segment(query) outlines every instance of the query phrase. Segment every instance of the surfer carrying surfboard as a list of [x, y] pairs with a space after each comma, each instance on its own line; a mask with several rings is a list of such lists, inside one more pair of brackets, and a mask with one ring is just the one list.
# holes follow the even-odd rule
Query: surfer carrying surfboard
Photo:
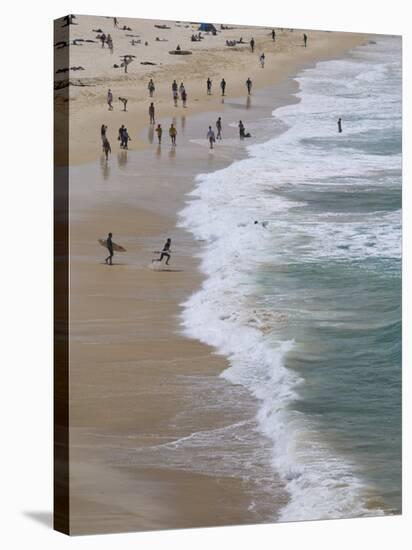
[[114, 255], [113, 250], [112, 233], [110, 232], [106, 241], [106, 246], [109, 252], [109, 256], [105, 259], [105, 263], [109, 265], [112, 265], [112, 261], [113, 255]]
[[168, 238], [161, 252], [160, 253], [160, 257], [157, 259], [153, 259], [152, 262], [161, 262], [165, 256], [167, 258], [165, 263], [167, 264], [165, 265], [169, 265], [169, 261], [171, 256], [171, 249], [170, 251], [171, 244], [171, 240], [172, 239]]

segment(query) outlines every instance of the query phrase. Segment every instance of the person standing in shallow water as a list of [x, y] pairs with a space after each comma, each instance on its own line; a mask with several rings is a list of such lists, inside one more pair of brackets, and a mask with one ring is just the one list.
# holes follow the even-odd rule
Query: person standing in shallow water
[[176, 146], [176, 141], [177, 131], [174, 125], [172, 123], [169, 130], [169, 135], [171, 139], [172, 145], [172, 146]]
[[149, 112], [150, 124], [155, 124], [155, 109], [154, 104], [155, 103], [151, 102], [149, 108]]
[[248, 95], [252, 94], [251, 93], [252, 83], [252, 81], [249, 76], [246, 82], [246, 86], [248, 91]]
[[187, 93], [184, 87], [181, 93], [182, 104], [185, 109], [186, 107], [187, 97]]
[[174, 106], [177, 107], [178, 105], [178, 92], [177, 90], [173, 90], [173, 96]]
[[240, 119], [238, 127], [239, 129], [239, 135], [240, 139], [243, 139], [245, 136], [245, 128], [242, 121]]
[[338, 132], [341, 133], [342, 133], [342, 120], [340, 117], [337, 122], [338, 128]]
[[162, 136], [163, 131], [162, 128], [160, 124], [158, 124], [158, 125], [155, 131], [156, 131], [158, 139], [158, 143], [160, 146], [161, 142]]
[[102, 124], [101, 129], [101, 134], [102, 144], [106, 138], [107, 126], [104, 124]]
[[217, 122], [216, 120], [216, 124], [217, 132], [216, 139], [222, 139], [221, 133], [222, 129], [222, 126], [221, 117], [218, 117]]
[[214, 131], [213, 131], [211, 126], [210, 125], [207, 134], [207, 138], [209, 142], [210, 146], [210, 149], [213, 149], [213, 147], [215, 140], [215, 136]]
[[113, 265], [112, 263], [112, 259], [114, 255], [113, 250], [112, 233], [110, 232], [106, 241], [106, 245], [110, 255], [105, 258], [105, 263], [109, 265]]
[[103, 151], [105, 155], [106, 161], [108, 160], [108, 156], [110, 152], [111, 154], [111, 147], [109, 142], [107, 138], [105, 136], [103, 143]]

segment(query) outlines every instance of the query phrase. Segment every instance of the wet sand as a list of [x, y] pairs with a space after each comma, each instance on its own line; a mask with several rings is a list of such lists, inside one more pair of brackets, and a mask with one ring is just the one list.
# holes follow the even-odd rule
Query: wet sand
[[[76, 85], [69, 85], [70, 105], [70, 165], [95, 160], [100, 147], [100, 126], [105, 123], [108, 127], [108, 138], [113, 147], [117, 139], [117, 130], [122, 123], [127, 126], [132, 140], [129, 145], [131, 149], [147, 147], [147, 140], [143, 139], [141, 133], [148, 123], [148, 110], [151, 100], [155, 105], [157, 119], [216, 110], [221, 104], [220, 82], [223, 76], [227, 82], [226, 98], [245, 96], [245, 82], [249, 76], [252, 80], [254, 90], [278, 83], [296, 73], [299, 67], [322, 58], [340, 56], [344, 50], [360, 44], [366, 36], [353, 33], [276, 29], [276, 41], [272, 40], [269, 27], [251, 27], [231, 25], [233, 29], [219, 32], [217, 36], [203, 33], [205, 39], [200, 42], [190, 42], [190, 35], [197, 31], [198, 25], [169, 21], [141, 20], [121, 18], [119, 23], [134, 29], [130, 31], [115, 29], [111, 18], [78, 15], [77, 24], [70, 26], [70, 38], [96, 41], [92, 43], [82, 42], [70, 49], [70, 67], [84, 67], [84, 70], [55, 74], [56, 81], [69, 80]], [[177, 83], [184, 82], [188, 96], [187, 109], [183, 108], [180, 99], [178, 109], [173, 106], [171, 84], [175, 78]], [[113, 55], [106, 47], [102, 48], [93, 29], [101, 29], [112, 36], [114, 45]], [[114, 69], [112, 65], [120, 63], [123, 54], [136, 55], [126, 74], [122, 68]], [[56, 49], [56, 70], [61, 70], [67, 65], [66, 48]], [[67, 93], [67, 88], [55, 92], [56, 106], [64, 109]], [[65, 143], [56, 138], [56, 161], [65, 159]], [[178, 44], [194, 53], [188, 56], [178, 56], [168, 54]], [[114, 97], [114, 111], [108, 111], [107, 92], [110, 87]], [[156, 88], [153, 99], [149, 97], [147, 87], [150, 77], [154, 80]], [[225, 45], [227, 40], [239, 40], [242, 36], [244, 43], [232, 48]], [[128, 97], [127, 113], [123, 113], [118, 97]], [[206, 81], [209, 76], [213, 80], [212, 95], [206, 95]], [[130, 34], [139, 34], [142, 43], [132, 47]], [[265, 69], [260, 68], [259, 56], [264, 51], [266, 58]], [[303, 47], [303, 32], [308, 34], [308, 48]], [[156, 29], [155, 24], [167, 24], [171, 29]], [[255, 48], [252, 54], [249, 44], [252, 35], [255, 41]], [[141, 65], [142, 61], [153, 61], [156, 65]], [[157, 42], [155, 37], [164, 38], [168, 42]]]
[[[91, 103], [86, 127], [92, 127], [96, 137], [82, 150], [85, 138], [75, 120], [72, 130], [73, 155], [70, 170], [70, 250], [71, 260], [70, 283], [71, 296], [70, 309], [70, 482], [71, 534], [78, 534], [254, 523], [276, 520], [276, 511], [286, 502], [287, 496], [273, 473], [273, 483], [278, 486], [276, 502], [270, 501], [257, 508], [250, 505], [262, 492], [252, 478], [246, 479], [236, 473], [214, 475], [197, 470], [195, 462], [187, 467], [159, 459], [159, 446], [187, 437], [196, 432], [209, 432], [240, 421], [253, 421], [257, 403], [240, 387], [231, 387], [218, 376], [229, 364], [206, 345], [184, 338], [179, 329], [180, 304], [202, 284], [196, 253], [200, 247], [185, 230], [176, 227], [178, 211], [183, 207], [186, 193], [193, 188], [195, 174], [225, 167], [236, 158], [242, 158], [249, 142], [239, 143], [236, 128], [229, 127], [241, 118], [246, 123], [269, 115], [274, 108], [291, 100], [297, 84], [290, 78], [301, 65], [317, 58], [335, 56], [366, 39], [355, 34], [334, 40], [332, 34], [322, 33], [324, 45], [308, 58], [301, 47], [293, 61], [285, 61], [272, 87], [256, 88], [249, 103], [244, 93], [237, 99], [228, 97], [223, 105], [217, 97], [195, 109], [165, 108], [162, 123], [166, 129], [174, 116], [178, 131], [178, 146], [172, 150], [165, 131], [162, 147], [150, 142], [153, 136], [140, 117], [127, 116], [134, 121], [138, 141], [145, 146], [128, 152], [119, 151], [116, 141], [112, 141], [113, 154], [107, 163], [102, 159], [83, 163], [100, 152], [97, 120], [107, 113], [104, 102]], [[113, 239], [128, 250], [114, 257], [115, 266], [104, 266], [105, 251], [96, 241], [105, 236], [113, 231]], [[171, 236], [173, 253], [169, 269], [152, 270], [151, 260], [167, 238]], [[211, 154], [205, 139], [207, 126], [214, 123], [219, 114], [224, 120], [223, 141]], [[206, 399], [200, 381], [220, 407], [200, 407], [201, 400]], [[115, 110], [110, 130], [123, 122]], [[226, 402], [227, 391], [232, 399]]]

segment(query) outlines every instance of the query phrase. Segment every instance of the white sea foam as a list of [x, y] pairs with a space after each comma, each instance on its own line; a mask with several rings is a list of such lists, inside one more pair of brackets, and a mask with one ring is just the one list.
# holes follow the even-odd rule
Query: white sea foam
[[[389, 39], [373, 46], [359, 48], [351, 58], [320, 63], [315, 68], [306, 70], [298, 77], [300, 103], [277, 109], [265, 125], [284, 123], [288, 130], [271, 140], [248, 147], [248, 158], [235, 162], [223, 170], [198, 176], [195, 189], [188, 197], [187, 205], [181, 213], [181, 225], [192, 232], [195, 238], [206, 243], [200, 251], [201, 269], [206, 278], [200, 291], [191, 296], [184, 305], [182, 325], [186, 334], [209, 344], [228, 357], [231, 366], [221, 375], [228, 381], [245, 386], [260, 402], [257, 420], [260, 432], [272, 442], [271, 463], [285, 483], [290, 496], [289, 503], [281, 510], [280, 519], [287, 520], [351, 517], [372, 513], [366, 506], [366, 497], [372, 489], [357, 475], [349, 459], [338, 456], [329, 442], [323, 440], [314, 421], [293, 409], [293, 401], [299, 396], [299, 386], [305, 382], [294, 372], [285, 367], [285, 357], [296, 345], [295, 340], [282, 341], [277, 338], [277, 326], [285, 320], [265, 308], [256, 283], [256, 274], [264, 265], [279, 266], [323, 256], [331, 259], [377, 257], [400, 258], [400, 209], [387, 212], [373, 211], [341, 212], [338, 206], [330, 211], [314, 211], [308, 219], [305, 186], [317, 186], [326, 193], [349, 192], [351, 187], [363, 188], [396, 185], [401, 167], [399, 153], [386, 154], [368, 150], [370, 132], [398, 132], [401, 118], [399, 102], [391, 96], [385, 81], [388, 71], [400, 70], [394, 60], [399, 54], [399, 43]], [[344, 134], [337, 134], [336, 119], [343, 117]], [[265, 228], [254, 220], [268, 222]]]

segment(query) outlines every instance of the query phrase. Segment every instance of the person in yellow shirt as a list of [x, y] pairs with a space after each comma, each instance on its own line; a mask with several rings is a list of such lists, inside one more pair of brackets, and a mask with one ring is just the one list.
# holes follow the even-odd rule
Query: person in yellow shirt
[[169, 131], [169, 135], [171, 139], [172, 145], [174, 146], [176, 145], [176, 141], [177, 131], [173, 124], [171, 124]]

